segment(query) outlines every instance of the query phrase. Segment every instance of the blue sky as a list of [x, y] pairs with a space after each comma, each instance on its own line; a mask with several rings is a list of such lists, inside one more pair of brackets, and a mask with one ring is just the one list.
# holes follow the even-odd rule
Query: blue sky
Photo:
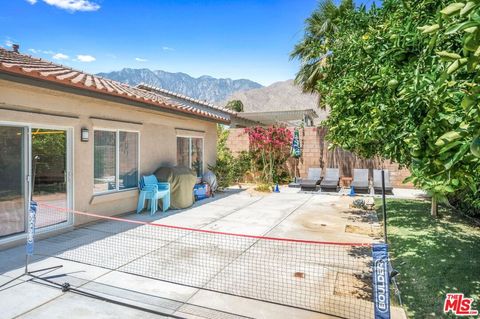
[[295, 43], [302, 37], [304, 21], [317, 6], [317, 0], [235, 0], [229, 1], [209, 0], [18, 0], [3, 1], [0, 16], [0, 45], [7, 47], [13, 42], [20, 44], [22, 52], [54, 61], [92, 73], [113, 71], [125, 67], [159, 69], [172, 72], [184, 72], [196, 77], [203, 75], [226, 78], [247, 78], [265, 85], [292, 78], [298, 69], [298, 62], [289, 60], [289, 55]]

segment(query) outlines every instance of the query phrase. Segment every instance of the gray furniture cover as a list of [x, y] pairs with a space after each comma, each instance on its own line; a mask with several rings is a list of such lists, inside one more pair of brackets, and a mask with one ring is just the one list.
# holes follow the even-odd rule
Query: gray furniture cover
[[333, 191], [337, 192], [339, 189], [339, 169], [337, 168], [327, 168], [326, 167], [324, 176], [322, 181], [320, 184], [321, 191]]
[[159, 167], [154, 173], [159, 182], [170, 182], [170, 207], [173, 209], [180, 209], [192, 206], [195, 200], [194, 199], [193, 188], [197, 181], [197, 177], [194, 171], [186, 167], [180, 166], [176, 167]]

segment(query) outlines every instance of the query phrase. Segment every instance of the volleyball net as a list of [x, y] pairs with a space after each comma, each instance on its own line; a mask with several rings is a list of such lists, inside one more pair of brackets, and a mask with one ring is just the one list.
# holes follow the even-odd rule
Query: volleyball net
[[[375, 263], [373, 259], [375, 252], [371, 244], [355, 243], [336, 243], [250, 235], [191, 228], [145, 221], [142, 215], [130, 215], [126, 217], [109, 217], [87, 212], [75, 211], [40, 203], [36, 210], [36, 237], [30, 249], [33, 255], [39, 257], [52, 257], [184, 286], [317, 312], [344, 318], [374, 318], [374, 293], [373, 288]], [[41, 240], [41, 230], [48, 226], [50, 231], [64, 227], [64, 222], [73, 219], [82, 222], [82, 226]]]

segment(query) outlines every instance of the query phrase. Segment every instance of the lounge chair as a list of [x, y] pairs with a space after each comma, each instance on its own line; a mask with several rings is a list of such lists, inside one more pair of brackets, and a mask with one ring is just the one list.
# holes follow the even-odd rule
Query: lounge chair
[[311, 190], [315, 191], [318, 184], [320, 183], [321, 179], [321, 168], [309, 168], [308, 172], [308, 176], [307, 179], [301, 180], [300, 183], [301, 190]]
[[369, 181], [368, 177], [369, 173], [369, 169], [354, 169], [353, 175], [353, 179], [351, 185], [356, 193], [370, 193]]
[[325, 168], [325, 173], [322, 181], [320, 184], [321, 191], [325, 192], [332, 191], [337, 192], [339, 189], [339, 169], [337, 168], [327, 168], [326, 170]]
[[[382, 192], [382, 171], [380, 170], [374, 170], [373, 173], [373, 181], [374, 193], [377, 194], [381, 194]], [[390, 181], [390, 175], [388, 170], [384, 170], [385, 174], [385, 193], [392, 194], [393, 194], [393, 188]]]

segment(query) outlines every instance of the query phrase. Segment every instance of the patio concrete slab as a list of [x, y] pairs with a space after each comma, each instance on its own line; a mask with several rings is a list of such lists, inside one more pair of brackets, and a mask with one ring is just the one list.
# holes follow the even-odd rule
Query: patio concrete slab
[[[116, 271], [109, 273], [95, 281], [97, 283], [108, 285], [126, 290], [138, 292], [144, 294], [177, 301], [182, 302], [186, 301], [198, 291], [199, 289], [161, 281], [154, 281], [150, 278], [143, 277]], [[86, 288], [90, 289], [92, 285], [87, 283]]]
[[[53, 281], [59, 282], [63, 283], [62, 278], [64, 276], [72, 276], [84, 280], [93, 280], [109, 272], [109, 270], [72, 261], [49, 257], [30, 263], [28, 267], [29, 271], [34, 271], [52, 267], [61, 266], [60, 268], [49, 269], [44, 271], [35, 272], [35, 275], [52, 278]], [[3, 275], [13, 278], [24, 273], [24, 268], [19, 268], [7, 272]]]
[[[207, 291], [199, 291], [193, 298], [189, 300], [189, 303], [221, 310], [227, 312], [233, 313], [247, 317], [253, 318], [266, 319], [272, 318], [279, 319], [289, 319], [293, 318], [300, 319], [332, 319], [337, 317], [330, 316], [308, 311], [301, 310], [293, 308], [244, 298]], [[175, 314], [180, 316], [184, 316], [188, 309], [189, 305], [181, 307]]]
[[106, 302], [75, 294], [65, 294], [37, 308], [17, 318], [34, 319], [62, 319], [66, 318], [77, 319], [89, 319], [93, 318], [98, 319], [113, 319], [124, 318], [128, 319], [149, 318], [159, 318], [158, 315]]
[[[45, 274], [54, 281], [61, 283], [67, 281], [89, 292], [150, 309], [187, 317], [230, 318], [230, 313], [257, 318], [331, 318], [310, 311], [193, 288], [184, 285], [198, 286], [234, 294], [255, 294], [257, 288], [259, 298], [297, 298], [287, 295], [293, 291], [308, 291], [312, 286], [316, 294], [301, 300], [306, 305], [336, 299], [329, 307], [345, 303], [343, 297], [320, 295], [334, 293], [335, 280], [331, 271], [310, 260], [327, 260], [330, 267], [339, 266], [351, 257], [350, 248], [331, 251], [314, 251], [310, 255], [308, 245], [297, 248], [291, 244], [257, 242], [257, 239], [242, 237], [231, 238], [199, 232], [193, 232], [143, 225], [107, 222], [94, 224], [35, 244], [37, 248], [47, 253], [82, 262], [45, 258], [32, 262], [31, 269], [54, 266], [60, 262], [64, 267]], [[354, 198], [319, 194], [286, 192], [278, 194], [258, 195], [242, 191], [232, 191], [196, 204], [190, 209], [171, 211], [150, 216], [143, 214], [130, 216], [134, 220], [153, 221], [164, 224], [244, 234], [326, 241], [371, 243], [376, 240], [367, 234], [345, 233], [345, 226], [351, 224], [373, 227], [370, 221], [356, 215], [348, 207]], [[148, 318], [151, 314], [68, 293], [62, 296], [60, 290], [29, 282], [25, 284], [38, 286], [35, 290], [48, 289], [58, 293], [46, 299], [31, 297], [42, 301], [29, 306], [22, 318], [58, 318], [66, 311], [75, 318], [130, 318], [137, 317]], [[0, 253], [0, 268], [10, 277], [23, 272], [24, 247]], [[22, 294], [11, 287], [5, 290], [15, 297]], [[110, 269], [119, 267], [120, 272], [85, 264], [102, 265]], [[6, 255], [16, 260], [3, 265]], [[296, 273], [305, 274], [305, 278], [295, 279]], [[302, 263], [300, 258], [311, 258]], [[226, 312], [219, 316], [216, 310]], [[269, 253], [276, 257], [268, 260]], [[372, 304], [365, 301], [366, 308]], [[191, 269], [196, 269], [192, 277]], [[73, 248], [65, 250], [71, 244]]]
[[349, 208], [354, 198], [348, 197], [341, 197], [317, 194], [303, 208], [288, 218], [269, 233], [269, 236], [321, 241], [338, 242], [367, 243], [372, 243], [376, 238], [365, 234], [346, 232], [347, 225], [358, 225], [366, 230], [371, 230], [374, 235], [374, 229], [373, 221], [368, 220], [368, 213], [356, 211]]
[[[0, 319], [6, 319], [15, 317], [38, 307], [61, 295], [63, 293], [58, 289], [52, 288], [37, 284], [20, 280], [16, 280], [0, 289]], [[0, 276], [0, 285], [11, 279], [10, 277]]]

